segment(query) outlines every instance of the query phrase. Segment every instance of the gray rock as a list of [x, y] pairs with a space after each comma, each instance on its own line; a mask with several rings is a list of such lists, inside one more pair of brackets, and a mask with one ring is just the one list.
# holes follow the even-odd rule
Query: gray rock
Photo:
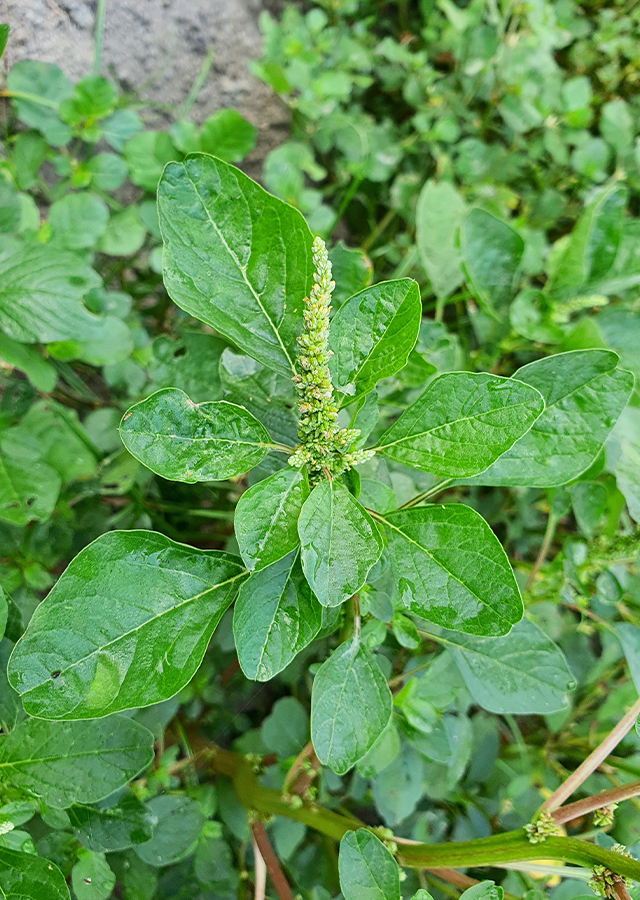
[[[216, 48], [213, 64], [188, 118], [199, 123], [218, 108], [234, 107], [259, 129], [257, 148], [242, 167], [256, 178], [266, 153], [285, 139], [288, 127], [288, 110], [270, 89], [252, 76], [247, 61], [260, 57], [261, 37], [257, 24], [260, 13], [269, 4], [254, 0], [107, 0], [102, 73], [114, 78], [124, 91], [138, 91], [141, 98], [159, 105], [142, 113], [149, 125], [172, 121], [176, 116], [166, 106], [176, 110], [184, 100], [199, 72], [210, 46]], [[12, 65], [20, 59], [30, 58], [55, 63], [74, 81], [90, 73], [93, 61], [93, 34], [96, 0], [0, 0], [0, 20], [10, 23], [11, 29], [5, 64]]]

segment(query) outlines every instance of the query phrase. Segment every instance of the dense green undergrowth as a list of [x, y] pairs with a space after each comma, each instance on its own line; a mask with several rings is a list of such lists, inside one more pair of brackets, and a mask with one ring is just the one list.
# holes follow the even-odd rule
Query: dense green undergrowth
[[[640, 753], [632, 725], [640, 681], [638, 526], [640, 519], [640, 257], [637, 250], [638, 110], [634, 87], [639, 17], [633, 4], [370, 3], [348, 0], [264, 19], [265, 55], [254, 67], [293, 106], [292, 140], [266, 158], [263, 190], [234, 166], [254, 147], [255, 129], [231, 109], [214, 113], [200, 128], [187, 121], [191, 96], [164, 131], [144, 128], [144, 105], [94, 73], [73, 86], [56, 67], [24, 60], [8, 72], [0, 185], [0, 654], [0, 893], [31, 900], [306, 898], [310, 900], [439, 900], [468, 888], [465, 900], [498, 900], [507, 894], [568, 900], [601, 890], [624, 899], [622, 876], [640, 880], [637, 856]], [[557, 790], [614, 729], [600, 759]], [[612, 791], [572, 812], [565, 801]]]

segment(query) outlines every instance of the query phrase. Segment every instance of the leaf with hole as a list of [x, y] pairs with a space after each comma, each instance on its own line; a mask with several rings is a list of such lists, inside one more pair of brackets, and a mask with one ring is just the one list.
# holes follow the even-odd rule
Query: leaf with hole
[[21, 696], [27, 713], [49, 719], [85, 719], [160, 702], [174, 695], [190, 680], [200, 664], [213, 631], [232, 600], [245, 573], [240, 558], [226, 552], [195, 550], [154, 532], [124, 531], [104, 534], [77, 554], [33, 616], [25, 633], [16, 646], [9, 662], [9, 681]]

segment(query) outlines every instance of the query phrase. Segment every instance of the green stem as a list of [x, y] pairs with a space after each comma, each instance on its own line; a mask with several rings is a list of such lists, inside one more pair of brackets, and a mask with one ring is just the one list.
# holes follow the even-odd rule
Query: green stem
[[212, 65], [216, 49], [212, 47], [207, 54], [190, 90], [178, 114], [178, 119], [183, 119], [186, 117], [198, 96]]
[[345, 193], [329, 229], [328, 233], [330, 236], [337, 225], [362, 181], [362, 176], [357, 176], [353, 177]]
[[426, 500], [449, 487], [453, 483], [453, 478], [446, 478], [434, 485], [430, 488], [408, 501], [397, 509], [406, 509], [411, 508]]
[[55, 101], [28, 92], [20, 91], [0, 90], [0, 96], [5, 97], [13, 97], [30, 101], [56, 110], [59, 108], [59, 103]]
[[94, 58], [92, 70], [92, 75], [99, 76], [102, 64], [102, 58], [104, 39], [105, 20], [106, 8], [106, 0], [98, 0], [96, 11], [94, 39]]
[[555, 533], [559, 518], [550, 512], [547, 522], [545, 533], [536, 560], [525, 585], [525, 590], [529, 589], [533, 583], [540, 568], [546, 557]]
[[[604, 865], [610, 871], [640, 882], [640, 862], [575, 838], [551, 837], [537, 844], [531, 844], [524, 829], [518, 830], [470, 841], [435, 844], [399, 844], [396, 856], [401, 865], [414, 868], [461, 867], [489, 866], [526, 860], [551, 859], [582, 866], [591, 869], [596, 864]], [[213, 769], [231, 778], [238, 798], [246, 809], [269, 815], [278, 815], [300, 822], [336, 840], [340, 840], [347, 832], [364, 826], [355, 819], [307, 802], [298, 807], [284, 800], [279, 791], [262, 786], [248, 761], [237, 754], [211, 746], [203, 757]]]

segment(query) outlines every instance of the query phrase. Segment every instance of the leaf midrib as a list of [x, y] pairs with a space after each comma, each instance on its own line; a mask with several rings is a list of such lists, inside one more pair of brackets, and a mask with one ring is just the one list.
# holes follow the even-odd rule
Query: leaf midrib
[[[241, 274], [242, 280], [251, 293], [263, 314], [275, 336], [279, 345], [292, 370], [295, 374], [295, 366], [283, 342], [278, 329], [265, 307], [260, 296], [249, 281], [246, 275], [245, 267], [241, 265], [239, 260], [235, 253], [230, 247], [212, 217], [185, 165], [184, 169], [185, 174], [195, 193], [212, 227], [229, 255], [233, 260], [238, 270]], [[241, 194], [245, 203], [247, 202], [241, 188]], [[248, 326], [243, 325], [244, 329]]]
[[[244, 569], [236, 575], [208, 588], [199, 594], [194, 595], [146, 620], [130, 630], [78, 659], [64, 669], [60, 670], [60, 675], [63, 675], [87, 660], [141, 630], [166, 615], [170, 614], [184, 606], [191, 603], [224, 586], [231, 583], [246, 574], [248, 570]], [[42, 687], [48, 681], [41, 681], [20, 695], [25, 698], [32, 692]]]
[[497, 616], [502, 620], [509, 623], [509, 625], [515, 624], [501, 614], [489, 603], [480, 597], [467, 585], [444, 565], [435, 558], [429, 550], [409, 536], [400, 528], [394, 525], [382, 516], [379, 516], [380, 520], [386, 525], [401, 535], [407, 541], [417, 547], [423, 552], [438, 566], [442, 569], [474, 597], [475, 597], [482, 606], [487, 607]]

